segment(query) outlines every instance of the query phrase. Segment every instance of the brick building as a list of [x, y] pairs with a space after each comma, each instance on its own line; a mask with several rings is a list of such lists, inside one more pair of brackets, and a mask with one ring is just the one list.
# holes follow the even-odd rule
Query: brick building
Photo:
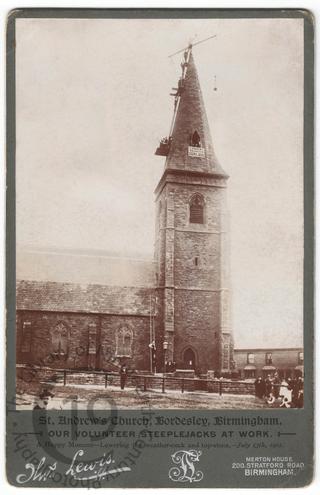
[[[22, 254], [17, 260], [17, 362], [71, 368], [107, 369], [124, 361], [133, 369], [150, 370], [150, 343], [155, 340], [157, 369], [164, 369], [164, 362], [175, 362], [177, 368], [192, 368], [200, 372], [211, 370], [229, 371], [233, 366], [233, 349], [229, 313], [229, 284], [226, 191], [228, 177], [221, 167], [214, 152], [191, 46], [184, 54], [181, 77], [174, 94], [174, 115], [169, 138], [162, 141], [156, 153], [166, 157], [164, 171], [155, 190], [156, 203], [155, 254], [153, 261], [119, 260], [104, 257], [89, 259], [51, 255], [26, 262]], [[24, 266], [33, 267], [30, 273], [25, 271]], [[81, 261], [86, 265], [84, 277]]]
[[287, 377], [303, 376], [303, 363], [304, 361], [303, 348], [298, 347], [296, 348], [273, 348], [257, 349], [251, 348], [234, 350], [234, 357], [237, 370], [240, 372], [242, 378], [256, 378], [259, 376], [266, 378], [270, 374], [272, 377], [276, 371], [281, 377]]

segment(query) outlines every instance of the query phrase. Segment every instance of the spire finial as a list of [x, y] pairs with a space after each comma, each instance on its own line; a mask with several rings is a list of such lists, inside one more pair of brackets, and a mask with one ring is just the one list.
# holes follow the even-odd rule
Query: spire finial
[[218, 35], [213, 35], [205, 39], [199, 41], [195, 43], [189, 42], [189, 45], [186, 47], [168, 56], [170, 58], [182, 52], [189, 51], [191, 51], [193, 47], [201, 43], [203, 43], [213, 38], [216, 38], [217, 36]]

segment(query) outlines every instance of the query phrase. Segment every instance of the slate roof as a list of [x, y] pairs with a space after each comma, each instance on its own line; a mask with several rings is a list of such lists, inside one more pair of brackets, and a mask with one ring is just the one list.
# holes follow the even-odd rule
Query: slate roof
[[[214, 151], [208, 122], [199, 81], [197, 71], [191, 51], [183, 83], [183, 90], [181, 95], [173, 130], [172, 135], [172, 141], [169, 153], [166, 160], [166, 169], [175, 169], [190, 170], [199, 172], [214, 173], [228, 177], [219, 163]], [[192, 157], [188, 155], [188, 147], [190, 143], [190, 137], [196, 129], [199, 134], [201, 139], [201, 147], [205, 149], [205, 157]]]
[[96, 285], [84, 285], [67, 283], [51, 282], [27, 281], [22, 280], [17, 282], [16, 301], [17, 310], [49, 311], [66, 312], [77, 312], [106, 314], [137, 315], [149, 316], [150, 312], [150, 296], [155, 289], [149, 288], [125, 287], [116, 287]]
[[154, 293], [155, 281], [154, 261], [139, 259], [132, 259], [113, 257], [102, 255], [57, 252], [18, 251], [16, 259], [16, 275], [17, 279], [16, 304], [18, 310], [28, 310], [114, 314], [137, 315], [148, 315], [150, 310], [150, 294]]

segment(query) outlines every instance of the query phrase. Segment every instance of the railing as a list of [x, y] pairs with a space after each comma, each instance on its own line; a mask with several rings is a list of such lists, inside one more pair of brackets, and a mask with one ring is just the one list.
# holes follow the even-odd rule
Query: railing
[[[197, 384], [204, 383], [208, 386], [208, 383], [218, 384], [218, 389], [219, 395], [222, 395], [223, 382], [219, 380], [215, 380], [192, 378], [176, 377], [168, 376], [164, 376], [135, 374], [127, 375], [127, 379], [129, 379], [138, 382], [143, 383], [143, 391], [145, 392], [149, 389], [153, 389], [152, 384], [157, 385], [160, 381], [162, 393], [165, 393], [166, 389], [166, 382], [179, 385], [173, 389], [177, 390], [181, 388], [181, 392], [184, 393], [188, 384], [193, 385]], [[107, 388], [108, 381], [108, 377], [119, 377], [119, 375], [115, 373], [106, 373], [105, 378], [105, 388]], [[148, 381], [152, 383], [147, 388]]]
[[[220, 396], [224, 393], [248, 394], [255, 395], [255, 387], [253, 383], [236, 380], [198, 378], [176, 377], [165, 375], [142, 374], [136, 373], [129, 373], [126, 377], [126, 387], [129, 388], [133, 386], [140, 388], [145, 392], [160, 388], [163, 394], [168, 390], [181, 390], [181, 394], [187, 391], [203, 391], [220, 394]], [[51, 368], [32, 367], [23, 365], [19, 367], [41, 372], [51, 373], [54, 375], [62, 374], [63, 385], [75, 385], [74, 381], [68, 381], [68, 377], [75, 375], [96, 375], [104, 377], [104, 389], [111, 385], [116, 381], [116, 386], [120, 385], [120, 373], [92, 370], [55, 369]]]

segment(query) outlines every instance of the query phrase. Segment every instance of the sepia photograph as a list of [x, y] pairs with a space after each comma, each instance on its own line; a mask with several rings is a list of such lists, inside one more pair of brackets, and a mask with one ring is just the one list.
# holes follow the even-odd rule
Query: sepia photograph
[[304, 279], [304, 18], [17, 18], [15, 27], [16, 127], [16, 403], [17, 410], [60, 410], [93, 408], [106, 409], [115, 403], [118, 409], [247, 410], [303, 408], [304, 384], [303, 297]]

